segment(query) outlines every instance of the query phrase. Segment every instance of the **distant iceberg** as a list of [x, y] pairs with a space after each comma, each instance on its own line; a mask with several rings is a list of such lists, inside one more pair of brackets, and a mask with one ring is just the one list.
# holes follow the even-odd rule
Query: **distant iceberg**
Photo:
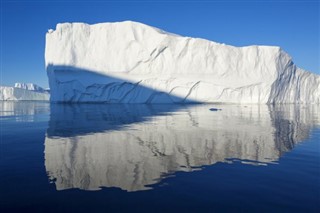
[[33, 83], [15, 83], [15, 87], [14, 85], [15, 88], [19, 88], [28, 90], [38, 92], [48, 92], [47, 90]]
[[50, 97], [49, 91], [35, 84], [29, 83], [15, 83], [15, 86], [13, 87], [4, 86], [0, 86], [0, 101], [23, 101], [30, 100], [43, 101], [47, 101], [51, 98]]
[[140, 23], [127, 21], [114, 23], [103, 23], [91, 25], [80, 23], [70, 23], [58, 24], [55, 30], [49, 30], [46, 36], [45, 58], [48, 77], [51, 90], [51, 101], [58, 102], [96, 102], [119, 103], [185, 103], [189, 102], [256, 103], [320, 103], [320, 76], [303, 70], [295, 66], [290, 56], [279, 47], [271, 46], [258, 46], [236, 47], [197, 38], [184, 37], [166, 32]]

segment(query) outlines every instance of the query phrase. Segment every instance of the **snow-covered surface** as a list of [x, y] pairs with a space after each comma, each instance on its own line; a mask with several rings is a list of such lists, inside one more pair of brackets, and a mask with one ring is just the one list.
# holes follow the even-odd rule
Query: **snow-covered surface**
[[55, 30], [49, 30], [46, 36], [45, 58], [51, 93], [51, 101], [76, 102], [93, 102], [97, 101], [123, 103], [185, 102], [213, 102], [236, 103], [320, 103], [320, 76], [303, 70], [295, 66], [290, 56], [279, 47], [269, 46], [258, 46], [236, 47], [197, 38], [184, 37], [166, 32], [140, 23], [127, 21], [114, 23], [103, 23], [91, 25], [80, 23], [70, 23], [58, 24]]
[[[42, 91], [33, 90], [31, 87], [23, 87], [27, 85], [25, 84], [17, 84], [16, 82], [15, 87], [0, 86], [0, 101], [22, 101], [29, 100], [44, 101], [48, 101], [50, 97], [50, 94], [44, 90]], [[33, 87], [34, 89], [38, 89], [35, 87]]]
[[[169, 175], [177, 171], [193, 171], [201, 168], [205, 165], [210, 165], [220, 162], [231, 162], [235, 159], [239, 159], [244, 163], [248, 163], [256, 165], [265, 165], [269, 163], [274, 163], [286, 152], [291, 150], [298, 143], [308, 138], [311, 130], [320, 123], [318, 105], [307, 106], [295, 105], [276, 105], [276, 107], [264, 105], [235, 106], [231, 105], [218, 106], [223, 110], [214, 112], [210, 111], [208, 105], [196, 105], [166, 115], [154, 116], [143, 122], [132, 123], [120, 129], [109, 130], [113, 120], [133, 120], [141, 117], [148, 109], [147, 105], [131, 114], [124, 110], [119, 110], [118, 114], [103, 106], [94, 111], [89, 110], [78, 105], [60, 105], [58, 110], [52, 109], [49, 125], [45, 140], [45, 167], [50, 179], [54, 181], [57, 190], [76, 188], [87, 190], [97, 190], [101, 187], [117, 187], [129, 191], [134, 191], [150, 189], [150, 184], [155, 184]], [[106, 129], [105, 131], [89, 132], [85, 135], [81, 130], [98, 124]], [[101, 111], [101, 117], [96, 113]]]
[[19, 88], [27, 90], [41, 92], [43, 92], [47, 91], [43, 88], [33, 83], [15, 83], [14, 87], [17, 88]]

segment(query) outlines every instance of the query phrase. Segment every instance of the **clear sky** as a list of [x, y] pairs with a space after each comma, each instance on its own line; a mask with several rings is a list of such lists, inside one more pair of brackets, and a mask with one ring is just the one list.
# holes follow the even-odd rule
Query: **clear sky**
[[319, 58], [320, 38], [319, 32], [320, 24], [320, 1], [310, 1], [306, 0], [296, 1], [278, 1], [274, 0], [264, 1], [206, 1], [129, 1], [66, 1], [30, 0], [18, 1], [1, 0], [1, 85], [11, 86], [16, 82], [32, 82], [44, 87], [48, 85], [44, 62], [45, 36], [48, 29], [55, 29], [56, 23], [67, 22], [85, 22], [90, 24], [102, 22], [111, 22], [129, 20], [136, 21], [160, 28], [166, 31], [185, 36], [198, 37], [236, 46], [257, 45], [273, 45], [280, 46], [291, 55], [295, 64], [306, 70], [320, 74]]

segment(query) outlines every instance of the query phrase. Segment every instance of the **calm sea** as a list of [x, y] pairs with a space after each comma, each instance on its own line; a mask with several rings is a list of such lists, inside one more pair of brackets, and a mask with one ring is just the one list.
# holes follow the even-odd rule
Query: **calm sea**
[[0, 146], [0, 212], [188, 212], [320, 212], [320, 107], [312, 105], [216, 105], [212, 104], [198, 105], [149, 105], [65, 104], [51, 104], [47, 102], [0, 102], [1, 137]]

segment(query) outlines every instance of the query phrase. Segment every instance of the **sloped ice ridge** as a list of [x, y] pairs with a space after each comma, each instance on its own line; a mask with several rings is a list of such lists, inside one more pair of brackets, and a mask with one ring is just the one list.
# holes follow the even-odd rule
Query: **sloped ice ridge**
[[251, 103], [320, 103], [320, 76], [303, 70], [295, 66], [290, 56], [279, 47], [269, 46], [257, 46], [235, 47], [197, 38], [184, 37], [166, 32], [140, 23], [127, 21], [114, 23], [103, 23], [91, 25], [80, 23], [70, 23], [58, 24], [55, 30], [49, 30], [46, 36], [46, 46], [45, 55], [47, 71], [51, 90], [51, 101], [72, 102], [106, 102], [119, 103], [200, 102]]

